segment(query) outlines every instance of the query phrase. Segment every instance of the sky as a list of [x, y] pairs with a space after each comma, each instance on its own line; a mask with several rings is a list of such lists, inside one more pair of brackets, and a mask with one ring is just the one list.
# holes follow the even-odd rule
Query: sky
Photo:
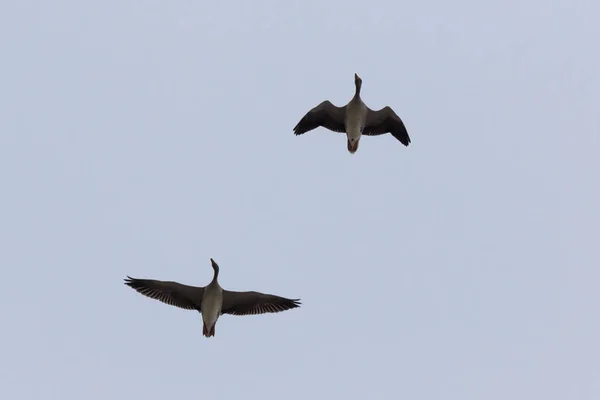
[[[600, 77], [598, 4], [590, 0], [397, 1], [157, 1], [108, 0], [100, 2], [12, 0], [0, 4], [0, 268], [0, 399], [151, 399], [177, 398], [230, 399], [509, 399], [600, 399], [599, 237], [600, 233]], [[140, 295], [122, 283], [126, 275], [204, 286], [212, 279], [211, 256], [221, 267], [219, 282], [228, 290], [254, 290], [302, 300], [301, 308], [275, 314], [220, 317], [214, 338], [203, 338], [201, 314], [172, 307]], [[340, 107], [353, 97], [355, 72], [363, 79], [362, 98], [374, 110], [390, 105], [405, 122], [413, 143], [406, 148], [390, 135], [362, 138], [357, 154], [348, 153], [344, 135], [320, 129], [295, 137], [292, 129], [308, 110], [327, 98]]]

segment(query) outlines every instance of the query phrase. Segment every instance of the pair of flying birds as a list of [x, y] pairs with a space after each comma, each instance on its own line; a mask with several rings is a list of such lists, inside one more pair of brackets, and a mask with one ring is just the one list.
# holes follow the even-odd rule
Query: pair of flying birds
[[[201, 313], [203, 321], [203, 336], [208, 337], [214, 336], [216, 323], [221, 314], [240, 315], [250, 315], [279, 312], [299, 307], [299, 299], [290, 299], [274, 295], [251, 291], [245, 292], [226, 291], [218, 284], [219, 265], [211, 258], [211, 262], [214, 272], [212, 281], [205, 287], [188, 286], [175, 282], [126, 277], [125, 284], [146, 296], [170, 305], [189, 310], [195, 310]], [[300, 135], [321, 126], [335, 132], [346, 133], [348, 151], [353, 154], [357, 151], [361, 135], [373, 136], [389, 133], [407, 147], [411, 141], [407, 131], [400, 117], [388, 106], [378, 111], [371, 110], [360, 98], [362, 79], [355, 73], [355, 95], [344, 107], [337, 107], [327, 100], [310, 110], [294, 128], [294, 134]]]

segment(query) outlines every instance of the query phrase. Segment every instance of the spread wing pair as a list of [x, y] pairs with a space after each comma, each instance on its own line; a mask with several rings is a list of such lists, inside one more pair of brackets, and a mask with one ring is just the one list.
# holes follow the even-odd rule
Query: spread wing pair
[[[342, 133], [346, 133], [345, 120], [347, 106], [339, 107], [335, 106], [330, 101], [325, 100], [307, 113], [294, 128], [294, 134], [300, 135], [319, 127], [323, 127], [332, 131]], [[399, 116], [388, 105], [380, 110], [374, 111], [367, 107], [367, 112], [365, 125], [362, 132], [363, 135], [371, 136], [375, 136], [389, 133], [407, 147], [411, 141], [405, 125]]]
[[[188, 286], [177, 282], [132, 278], [128, 276], [124, 283], [131, 287], [141, 294], [169, 305], [188, 310], [196, 310], [201, 312], [201, 302], [205, 287]], [[251, 315], [280, 312], [300, 306], [299, 299], [289, 299], [274, 295], [252, 291], [242, 292], [223, 290], [223, 297], [222, 314], [239, 315]]]

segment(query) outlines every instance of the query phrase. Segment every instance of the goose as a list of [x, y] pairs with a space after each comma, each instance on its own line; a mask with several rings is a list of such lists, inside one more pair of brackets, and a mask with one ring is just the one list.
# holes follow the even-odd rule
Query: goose
[[214, 273], [212, 281], [205, 287], [188, 286], [177, 282], [134, 278], [127, 276], [124, 283], [143, 295], [160, 301], [169, 305], [188, 310], [195, 310], [201, 313], [203, 321], [203, 335], [208, 338], [215, 335], [215, 325], [221, 314], [240, 315], [253, 315], [267, 313], [274, 313], [300, 307], [300, 299], [289, 299], [274, 295], [252, 291], [240, 292], [224, 290], [218, 283], [219, 265], [211, 258], [211, 262]]
[[327, 100], [324, 101], [309, 111], [294, 128], [295, 135], [300, 135], [321, 126], [335, 132], [346, 133], [348, 150], [352, 155], [357, 151], [361, 135], [374, 136], [389, 133], [407, 147], [411, 141], [403, 122], [397, 114], [388, 106], [377, 111], [371, 110], [362, 100], [360, 95], [362, 80], [355, 72], [355, 95], [344, 107], [337, 107]]

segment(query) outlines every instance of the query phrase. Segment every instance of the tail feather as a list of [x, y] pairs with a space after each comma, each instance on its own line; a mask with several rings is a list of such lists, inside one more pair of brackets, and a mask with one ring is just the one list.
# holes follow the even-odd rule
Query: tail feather
[[207, 327], [205, 323], [203, 321], [203, 335], [206, 337], [211, 337], [215, 335], [215, 327], [216, 323], [211, 326], [210, 329], [207, 329]]
[[347, 141], [347, 145], [348, 151], [352, 154], [353, 154], [357, 151], [359, 143], [359, 140], [356, 141], [354, 145], [351, 142], [349, 138]]

